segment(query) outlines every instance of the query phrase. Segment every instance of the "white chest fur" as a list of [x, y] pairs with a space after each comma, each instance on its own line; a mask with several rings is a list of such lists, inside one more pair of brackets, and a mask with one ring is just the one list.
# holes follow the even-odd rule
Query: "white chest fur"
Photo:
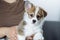
[[40, 28], [40, 25], [36, 26], [31, 24], [27, 24], [26, 26], [25, 24], [24, 31], [25, 36], [29, 36], [33, 34], [37, 34], [35, 33], [40, 32], [42, 31], [42, 28]]
[[34, 40], [43, 39], [41, 40], [45, 39], [43, 38], [43, 34], [42, 25], [38, 25], [38, 26], [30, 24], [28, 24], [24, 26], [24, 30], [23, 31], [24, 35], [22, 36], [23, 35], [18, 35], [18, 40], [26, 40], [24, 39], [28, 36], [32, 36], [31, 35], [35, 34], [33, 38]]

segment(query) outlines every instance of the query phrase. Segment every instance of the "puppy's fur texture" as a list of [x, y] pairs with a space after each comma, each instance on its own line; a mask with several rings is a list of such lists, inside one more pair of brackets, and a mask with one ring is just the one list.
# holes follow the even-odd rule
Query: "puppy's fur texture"
[[[44, 22], [44, 18], [47, 16], [47, 12], [40, 7], [36, 6], [35, 6], [31, 3], [28, 1], [26, 1], [25, 4], [25, 11], [24, 15], [23, 20], [20, 24], [18, 28], [19, 35], [18, 36], [18, 40], [25, 40], [26, 37], [29, 36], [33, 35], [34, 34], [33, 40], [44, 40], [43, 33], [42, 26]], [[21, 39], [19, 39], [19, 38], [20, 38]]]

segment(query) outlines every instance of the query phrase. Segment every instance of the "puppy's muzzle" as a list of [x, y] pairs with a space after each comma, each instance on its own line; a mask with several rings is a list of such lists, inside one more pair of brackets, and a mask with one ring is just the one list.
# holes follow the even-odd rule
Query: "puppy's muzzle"
[[33, 23], [36, 23], [36, 20], [33, 20]]

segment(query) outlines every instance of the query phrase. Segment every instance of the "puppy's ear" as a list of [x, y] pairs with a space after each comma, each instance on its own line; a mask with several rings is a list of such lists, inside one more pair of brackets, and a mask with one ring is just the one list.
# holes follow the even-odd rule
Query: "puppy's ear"
[[44, 14], [44, 18], [45, 17], [47, 16], [47, 12], [43, 9], [41, 9], [43, 14]]
[[25, 1], [25, 11], [29, 11], [31, 9], [32, 5], [29, 1]]

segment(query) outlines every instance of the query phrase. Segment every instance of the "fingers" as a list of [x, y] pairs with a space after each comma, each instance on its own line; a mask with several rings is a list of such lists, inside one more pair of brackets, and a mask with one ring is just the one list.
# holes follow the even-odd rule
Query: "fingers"
[[31, 37], [26, 37], [26, 40], [33, 40], [33, 38]]
[[27, 39], [25, 40], [33, 40], [34, 34], [25, 38]]
[[16, 38], [18, 37], [14, 35], [9, 37], [8, 36], [8, 40], [19, 40]]
[[17, 31], [14, 27], [14, 29], [12, 28], [7, 35], [8, 39], [9, 40], [18, 40], [17, 37]]
[[16, 32], [14, 32], [10, 33], [8, 36], [7, 34], [8, 40], [17, 40], [17, 36]]

